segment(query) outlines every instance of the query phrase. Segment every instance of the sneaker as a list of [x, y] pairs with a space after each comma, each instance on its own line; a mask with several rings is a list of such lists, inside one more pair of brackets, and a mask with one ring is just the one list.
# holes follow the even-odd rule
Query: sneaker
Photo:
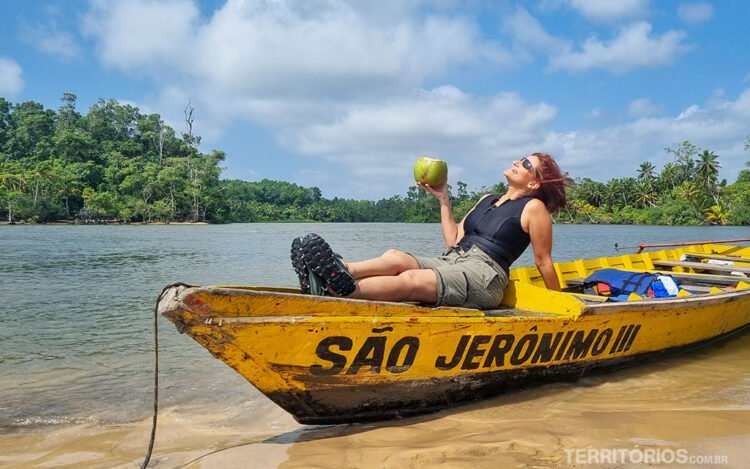
[[317, 296], [328, 296], [324, 284], [318, 275], [308, 268], [307, 271], [308, 275], [309, 287], [309, 294]]
[[301, 292], [308, 295], [311, 291], [309, 271], [305, 263], [301, 246], [303, 238], [299, 237], [293, 240], [291, 247], [291, 261], [295, 272], [298, 277]]
[[328, 243], [321, 237], [314, 233], [310, 233], [301, 240], [300, 248], [304, 262], [312, 273], [316, 274], [324, 284], [324, 289], [339, 296], [347, 296], [354, 292], [356, 288], [355, 282], [353, 277], [344, 264], [340, 256], [334, 253]]

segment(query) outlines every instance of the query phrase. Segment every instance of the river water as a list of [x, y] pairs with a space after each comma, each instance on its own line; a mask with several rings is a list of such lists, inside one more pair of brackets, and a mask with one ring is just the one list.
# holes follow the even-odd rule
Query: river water
[[[75, 226], [0, 226], [0, 437], [26, 432], [44, 432], [81, 425], [99, 429], [114, 425], [142, 425], [151, 416], [153, 368], [153, 305], [163, 286], [178, 281], [194, 284], [297, 285], [289, 260], [290, 239], [312, 231], [322, 235], [348, 260], [375, 256], [393, 246], [421, 255], [438, 255], [442, 245], [439, 224], [234, 224], [230, 225]], [[402, 466], [423, 467], [454, 459], [463, 467], [490, 467], [499, 461], [543, 465], [571, 463], [560, 442], [579, 448], [647, 445], [689, 447], [691, 451], [722, 451], [737, 464], [750, 438], [750, 335], [746, 334], [696, 352], [617, 373], [587, 378], [576, 384], [553, 384], [420, 419], [408, 419], [393, 432], [393, 424], [323, 431], [297, 425], [244, 380], [160, 317], [160, 405], [167, 417], [205, 427], [210, 436], [228, 424], [256, 442], [258, 434], [285, 450], [279, 455], [265, 447], [261, 466], [326, 467]], [[670, 242], [747, 237], [748, 227], [682, 227], [559, 225], [554, 228], [553, 258], [557, 261], [617, 254], [613, 244], [632, 247], [641, 242]], [[238, 449], [230, 437], [216, 438], [224, 443], [214, 463]], [[69, 461], [108, 465], [122, 463], [123, 459], [88, 459], [80, 456]], [[383, 460], [384, 448], [397, 448], [401, 456]], [[332, 451], [348, 455], [334, 464], [325, 454]], [[191, 457], [201, 457], [200, 448], [180, 448]], [[531, 265], [529, 249], [515, 265]], [[558, 449], [547, 455], [536, 446], [548, 447], [554, 441]], [[203, 452], [216, 452], [220, 442]], [[552, 422], [563, 426], [551, 433]]]

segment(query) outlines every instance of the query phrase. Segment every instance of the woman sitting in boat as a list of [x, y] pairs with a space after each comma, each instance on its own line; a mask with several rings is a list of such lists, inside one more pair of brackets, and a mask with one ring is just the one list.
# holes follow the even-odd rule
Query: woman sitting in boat
[[533, 248], [535, 263], [547, 288], [558, 291], [560, 287], [551, 257], [552, 243], [552, 215], [566, 206], [565, 188], [568, 179], [562, 175], [557, 163], [547, 153], [535, 153], [512, 163], [504, 172], [509, 187], [504, 195], [486, 194], [458, 224], [454, 221], [447, 186], [434, 187], [419, 183], [440, 202], [442, 235], [448, 250], [438, 258], [420, 257], [392, 248], [376, 259], [344, 263], [323, 238], [313, 233], [293, 241], [291, 253], [292, 263], [299, 278], [302, 291], [317, 294], [328, 294], [353, 298], [386, 301], [412, 301], [439, 306], [458, 306], [490, 310], [499, 306], [508, 283], [509, 268], [531, 243]]

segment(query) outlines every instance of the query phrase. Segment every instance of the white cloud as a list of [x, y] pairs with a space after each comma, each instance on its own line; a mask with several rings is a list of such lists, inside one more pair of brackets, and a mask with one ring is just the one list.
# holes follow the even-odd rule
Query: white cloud
[[696, 3], [689, 3], [683, 4], [678, 7], [678, 15], [681, 20], [688, 23], [701, 23], [710, 20], [713, 16], [713, 8], [712, 4], [704, 2], [698, 2]]
[[595, 37], [588, 38], [581, 47], [580, 51], [567, 50], [561, 54], [550, 57], [549, 66], [550, 70], [564, 70], [572, 72], [577, 72], [597, 68], [602, 68], [616, 73], [620, 73], [637, 68], [658, 66], [671, 62], [677, 55], [689, 49], [683, 42], [686, 33], [679, 31], [669, 31], [659, 36], [651, 36], [652, 25], [646, 22], [638, 22], [622, 29], [615, 38], [608, 42], [603, 42]]
[[71, 60], [80, 56], [81, 51], [73, 36], [68, 32], [60, 30], [55, 21], [51, 21], [46, 24], [29, 25], [24, 23], [19, 27], [22, 40], [48, 55], [65, 60]]
[[565, 39], [556, 37], [548, 33], [536, 18], [529, 14], [528, 11], [522, 8], [518, 8], [513, 14], [506, 17], [503, 22], [503, 26], [506, 32], [512, 37], [514, 45], [523, 49], [528, 49], [544, 53], [551, 54], [562, 52], [566, 47], [570, 47], [569, 41]]
[[600, 108], [594, 108], [584, 113], [584, 118], [588, 120], [597, 120], [602, 117], [602, 112]]
[[12, 59], [4, 57], [0, 57], [0, 95], [13, 96], [20, 92], [24, 87], [22, 67], [17, 62]]
[[628, 115], [635, 118], [650, 116], [658, 113], [659, 109], [652, 103], [650, 99], [646, 98], [639, 98], [630, 102], [628, 106]]
[[569, 5], [586, 17], [594, 21], [607, 22], [611, 22], [638, 17], [643, 17], [648, 11], [649, 0], [568, 0]]
[[[185, 85], [220, 90], [227, 96], [247, 100], [282, 98], [286, 101], [309, 97], [349, 97], [360, 94], [362, 89], [385, 92], [397, 87], [418, 85], [425, 78], [443, 73], [451, 66], [476, 62], [506, 64], [511, 63], [510, 54], [496, 44], [481, 41], [475, 24], [459, 17], [403, 15], [403, 7], [383, 8], [374, 18], [366, 14], [373, 9], [340, 1], [305, 2], [246, 0], [228, 0], [205, 24], [199, 24], [197, 9], [191, 1], [185, 0], [119, 2], [98, 0], [86, 20], [86, 29], [99, 43], [99, 56], [108, 65], [128, 71], [147, 73], [160, 79], [178, 73]], [[396, 6], [401, 2], [385, 2]]]
[[[515, 157], [536, 150], [551, 151], [571, 175], [599, 178], [604, 174], [635, 174], [635, 160], [666, 158], [662, 149], [686, 139], [718, 152], [724, 171], [732, 171], [743, 164], [741, 149], [747, 130], [750, 95], [746, 92], [734, 102], [721, 96], [671, 117], [652, 117], [656, 107], [647, 100], [635, 100], [629, 107], [633, 122], [593, 131], [565, 132], [551, 130], [558, 110], [553, 104], [526, 101], [519, 93], [501, 93], [487, 97], [474, 96], [456, 86], [431, 86], [447, 82], [450, 71], [475, 65], [500, 69], [512, 66], [517, 57], [495, 42], [483, 39], [477, 25], [464, 16], [417, 12], [419, 2], [385, 1], [377, 4], [334, 0], [287, 1], [229, 0], [209, 18], [202, 19], [193, 1], [183, 0], [118, 2], [97, 0], [86, 18], [86, 29], [98, 46], [99, 58], [110, 67], [150, 77], [158, 87], [149, 106], [160, 111], [174, 128], [182, 128], [182, 111], [190, 98], [199, 113], [196, 131], [206, 141], [220, 137], [224, 127], [244, 120], [269, 129], [285, 149], [321, 164], [295, 174], [304, 185], [319, 183], [325, 194], [378, 198], [402, 192], [411, 182], [411, 166], [419, 154], [432, 154], [450, 162], [451, 181], [464, 180], [473, 188], [498, 182], [504, 167]], [[552, 36], [529, 12], [519, 8], [503, 25], [519, 52], [548, 54], [550, 70], [579, 71], [600, 68], [615, 72], [665, 64], [687, 49], [682, 31], [670, 31], [656, 36], [648, 22], [629, 24], [607, 42], [592, 37], [575, 50], [569, 41]], [[595, 13], [592, 4], [575, 3], [592, 18], [627, 18], [645, 12], [646, 2], [626, 2], [623, 10]], [[596, 108], [585, 116], [602, 125], [604, 112]], [[229, 157], [250, 161], [249, 155]]]
[[438, 156], [449, 162], [453, 181], [468, 167], [481, 176], [480, 184], [496, 183], [505, 165], [517, 156], [534, 149], [541, 131], [558, 113], [554, 107], [544, 103], [528, 104], [515, 93], [502, 93], [490, 98], [474, 98], [451, 86], [443, 86], [427, 91], [419, 91], [410, 96], [373, 106], [352, 109], [342, 118], [328, 124], [310, 125], [301, 131], [298, 138], [288, 142], [298, 151], [332, 163], [348, 170], [357, 180], [368, 179], [368, 184], [385, 183], [406, 187], [410, 180], [409, 171], [416, 157], [424, 154]]
[[188, 64], [195, 60], [194, 26], [199, 13], [194, 3], [189, 0], [165, 0], [157, 2], [150, 0], [135, 0], [124, 2], [108, 0], [93, 0], [91, 9], [84, 19], [84, 32], [98, 40], [97, 48], [100, 59], [108, 66], [132, 72], [164, 72], [177, 65], [189, 69]]
[[[502, 178], [501, 171], [515, 156], [536, 150], [547, 151], [554, 155], [564, 169], [576, 177], [588, 177], [603, 181], [610, 177], [635, 176], [638, 162], [648, 160], [659, 166], [672, 159], [663, 149], [687, 140], [720, 156], [722, 177], [733, 179], [749, 157], [743, 149], [750, 117], [750, 88], [733, 100], [710, 97], [705, 105], [693, 104], [673, 116], [655, 117], [638, 117], [629, 122], [594, 130], [562, 132], [551, 130], [557, 111], [554, 106], [544, 103], [529, 103], [516, 93], [504, 93], [488, 98], [473, 97], [453, 87], [445, 86], [379, 105], [352, 109], [346, 116], [328, 124], [309, 125], [287, 142], [289, 148], [341, 169], [337, 178], [353, 185], [350, 190], [339, 184], [337, 189], [356, 196], [376, 198], [402, 192], [410, 183], [410, 168], [417, 156], [423, 154], [439, 156], [449, 162], [452, 184], [461, 179], [473, 188], [495, 183]], [[655, 106], [645, 99], [640, 99], [631, 107], [653, 113]]]
[[[543, 148], [558, 156], [562, 167], [577, 177], [590, 177], [596, 180], [602, 180], [602, 174], [608, 174], [612, 177], [623, 177], [629, 174], [634, 176], [639, 162], [648, 160], [658, 166], [673, 159], [662, 150], [686, 140], [701, 147], [714, 151], [720, 158], [722, 177], [728, 177], [731, 183], [748, 158], [742, 146], [747, 134], [747, 122], [750, 117], [750, 89], [746, 89], [735, 101], [710, 99], [707, 105], [691, 105], [675, 116], [658, 118], [650, 117], [639, 118], [631, 122], [598, 130], [574, 132], [549, 132], [545, 137]], [[606, 171], [602, 171], [602, 161], [606, 161]]]
[[344, 118], [355, 108], [371, 109], [374, 103], [408, 94], [426, 81], [435, 82], [452, 69], [479, 64], [486, 70], [513, 64], [512, 54], [495, 42], [482, 39], [476, 22], [464, 15], [443, 14], [439, 5], [428, 1], [424, 10], [419, 2], [383, 1], [376, 8], [366, 2], [331, 0], [290, 1], [228, 0], [208, 18], [202, 20], [194, 3], [190, 0], [134, 1], [95, 0], [85, 19], [85, 31], [97, 43], [97, 53], [104, 64], [127, 72], [151, 77], [159, 89], [151, 99], [153, 108], [159, 109], [168, 122], [181, 122], [181, 112], [189, 99], [202, 114], [197, 132], [207, 141], [218, 138], [225, 127], [241, 119], [270, 127], [282, 143], [294, 140], [299, 129]]

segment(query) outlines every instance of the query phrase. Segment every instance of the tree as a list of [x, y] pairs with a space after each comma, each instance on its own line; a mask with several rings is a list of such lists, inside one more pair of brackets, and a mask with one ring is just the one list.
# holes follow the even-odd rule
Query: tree
[[135, 128], [139, 115], [138, 109], [130, 105], [123, 105], [112, 99], [109, 100], [99, 99], [97, 103], [93, 106], [85, 118], [85, 126], [95, 140], [100, 143], [103, 149], [107, 147], [107, 142], [112, 142], [125, 141], [135, 136]]
[[719, 224], [724, 225], [729, 223], [730, 216], [730, 212], [723, 209], [718, 205], [712, 205], [704, 214], [709, 222], [715, 224]]
[[665, 163], [659, 176], [659, 184], [662, 190], [670, 191], [682, 183], [682, 170], [674, 161]]
[[638, 171], [638, 180], [644, 181], [648, 183], [652, 183], [656, 178], [655, 166], [651, 163], [647, 161], [642, 162]]
[[686, 140], [672, 148], [665, 148], [666, 152], [674, 155], [677, 165], [680, 169], [680, 178], [679, 183], [692, 180], [694, 176], [695, 168], [695, 157], [700, 149], [697, 146]]
[[41, 104], [30, 102], [24, 102], [14, 106], [10, 116], [11, 128], [6, 145], [7, 157], [12, 160], [28, 162], [34, 164], [48, 158], [52, 147], [51, 142], [54, 131], [55, 113], [50, 110], [45, 110]]
[[641, 207], [650, 206], [654, 206], [656, 201], [656, 194], [651, 184], [644, 180], [642, 180], [637, 183], [636, 188], [636, 196], [635, 201], [637, 206]]
[[708, 150], [704, 150], [699, 154], [696, 166], [696, 175], [700, 184], [705, 188], [713, 188], [716, 184], [719, 168], [721, 167], [718, 161], [718, 156]]
[[11, 113], [12, 107], [11, 103], [4, 98], [0, 96], [0, 163], [4, 158], [4, 153], [11, 129], [12, 125], [11, 118]]
[[55, 128], [55, 132], [58, 133], [69, 131], [74, 132], [80, 129], [80, 125], [82, 117], [76, 110], [76, 106], [77, 96], [72, 93], [64, 93], [61, 99], [63, 104], [59, 109], [56, 119]]
[[689, 181], [684, 181], [681, 185], [674, 189], [674, 195], [678, 198], [688, 202], [693, 209], [695, 213], [699, 212], [696, 206], [696, 202], [700, 193], [700, 189], [696, 183]]
[[6, 200], [8, 209], [8, 222], [13, 224], [13, 207], [14, 203], [22, 194], [22, 190], [26, 184], [26, 180], [25, 176], [17, 163], [7, 163], [0, 166], [0, 183], [4, 189], [3, 194]]

